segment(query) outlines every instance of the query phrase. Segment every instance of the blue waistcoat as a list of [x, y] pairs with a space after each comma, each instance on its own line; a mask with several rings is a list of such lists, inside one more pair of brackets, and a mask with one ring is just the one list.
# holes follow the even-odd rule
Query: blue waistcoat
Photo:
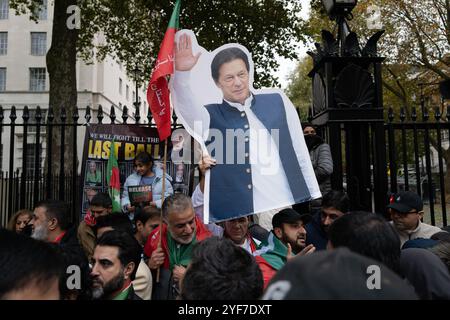
[[[223, 100], [222, 104], [212, 104], [205, 106], [210, 116], [210, 133], [206, 145], [210, 151], [210, 155], [214, 158], [218, 156], [213, 148], [211, 152], [211, 146], [222, 147], [223, 153], [223, 163], [212, 168], [210, 174], [210, 194], [209, 203], [210, 221], [220, 221], [247, 215], [254, 213], [253, 204], [253, 191], [250, 160], [249, 139], [249, 123], [246, 114], [231, 106]], [[270, 133], [272, 129], [279, 129], [279, 154], [295, 203], [299, 203], [310, 200], [311, 196], [301, 171], [293, 145], [287, 122], [285, 109], [282, 98], [279, 94], [260, 94], [254, 95], [250, 109]], [[245, 139], [238, 139], [235, 135], [233, 140], [229, 139], [230, 133], [227, 129], [242, 130], [245, 134]], [[223, 140], [215, 141], [216, 137], [211, 129], [215, 129], [221, 132]], [[239, 155], [244, 155], [239, 162]], [[229, 155], [234, 155], [232, 159]]]

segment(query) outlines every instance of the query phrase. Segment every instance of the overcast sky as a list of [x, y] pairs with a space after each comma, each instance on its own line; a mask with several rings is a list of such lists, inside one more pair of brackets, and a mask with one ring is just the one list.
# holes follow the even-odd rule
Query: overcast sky
[[[289, 75], [295, 68], [297, 64], [298, 60], [291, 60], [282, 58], [278, 58], [278, 62], [280, 63], [280, 67], [278, 72], [276, 74], [283, 89], [285, 89], [288, 83], [287, 78]], [[310, 9], [309, 2], [310, 4], [310, 0], [300, 0], [302, 3], [302, 10], [301, 14], [302, 18], [306, 19], [308, 17]], [[299, 56], [305, 56], [306, 54], [307, 48], [300, 44]]]

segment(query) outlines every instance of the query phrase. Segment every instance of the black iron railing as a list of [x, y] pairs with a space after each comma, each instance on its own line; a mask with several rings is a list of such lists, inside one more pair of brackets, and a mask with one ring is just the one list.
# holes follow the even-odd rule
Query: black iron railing
[[[112, 106], [108, 115], [104, 113], [101, 105], [94, 109], [88, 106], [84, 110], [84, 116], [80, 122], [79, 113], [83, 111], [76, 108], [69, 118], [65, 108], [61, 109], [57, 117], [52, 107], [45, 111], [38, 106], [31, 108], [26, 106], [22, 108], [0, 106], [0, 140], [1, 144], [0, 171], [0, 226], [6, 226], [9, 219], [16, 211], [26, 208], [31, 210], [37, 202], [44, 199], [59, 199], [65, 201], [70, 205], [73, 223], [78, 219], [80, 210], [80, 201], [79, 197], [81, 185], [78, 164], [81, 159], [76, 158], [83, 147], [84, 139], [77, 139], [78, 133], [90, 123], [111, 124], [127, 123], [131, 125], [148, 125], [155, 128], [151, 113], [147, 112], [145, 124], [137, 108], [133, 116], [129, 116], [127, 107], [122, 107], [120, 122], [116, 116], [116, 107]], [[56, 173], [50, 156], [55, 152], [51, 139], [56, 129], [62, 129], [59, 136], [60, 142], [60, 150], [59, 169]], [[70, 173], [64, 172], [64, 156], [67, 152], [71, 155], [73, 164]], [[177, 122], [177, 118], [174, 113], [171, 129], [182, 128]], [[72, 141], [67, 141], [67, 132], [68, 128], [73, 128]], [[22, 154], [21, 162], [17, 161], [20, 157], [20, 150]], [[130, 117], [133, 123], [129, 123]], [[7, 163], [2, 163], [7, 159]]]
[[[402, 107], [396, 114], [392, 108], [386, 110], [387, 120], [384, 124], [386, 146], [385, 147], [386, 155], [385, 169], [387, 176], [387, 186], [377, 185], [374, 181], [376, 162], [378, 157], [377, 150], [379, 144], [374, 133], [374, 122], [364, 121], [369, 131], [369, 138], [367, 142], [371, 144], [368, 157], [370, 162], [370, 178], [353, 176], [350, 184], [348, 173], [349, 160], [345, 152], [350, 148], [356, 148], [344, 140], [353, 138], [346, 131], [346, 126], [363, 121], [356, 117], [352, 119], [330, 122], [318, 129], [328, 143], [342, 145], [346, 148], [333, 148], [339, 152], [333, 155], [334, 169], [333, 175], [339, 177], [342, 184], [341, 188], [351, 192], [347, 187], [351, 184], [356, 185], [363, 184], [363, 190], [370, 190], [372, 201], [368, 204], [353, 204], [355, 209], [362, 210], [375, 211], [376, 203], [387, 203], [390, 195], [405, 190], [417, 192], [423, 199], [426, 207], [427, 221], [434, 225], [448, 226], [448, 213], [450, 209], [450, 190], [445, 184], [449, 177], [450, 159], [449, 143], [450, 129], [450, 105], [446, 108], [440, 107], [434, 108], [431, 117], [427, 108], [423, 108], [419, 111], [412, 106], [408, 112]], [[332, 126], [338, 126], [341, 130], [334, 131], [340, 134], [330, 135]], [[380, 213], [387, 215], [386, 211], [380, 210]], [[379, 190], [388, 190], [387, 194]], [[311, 114], [308, 118], [311, 122]]]

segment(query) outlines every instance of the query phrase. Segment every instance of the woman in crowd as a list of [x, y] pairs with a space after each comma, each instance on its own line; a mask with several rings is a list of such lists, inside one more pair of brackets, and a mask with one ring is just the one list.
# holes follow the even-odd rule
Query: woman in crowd
[[24, 229], [32, 219], [32, 213], [30, 210], [26, 209], [22, 209], [15, 213], [11, 218], [8, 225], [8, 229], [17, 233], [22, 233]]

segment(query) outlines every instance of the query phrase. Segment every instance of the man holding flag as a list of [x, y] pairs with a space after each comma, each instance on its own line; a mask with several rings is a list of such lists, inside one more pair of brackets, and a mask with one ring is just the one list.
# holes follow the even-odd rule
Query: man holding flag
[[[174, 56], [175, 34], [179, 26], [179, 17], [181, 1], [177, 0], [166, 31], [152, 74], [151, 80], [147, 90], [147, 100], [153, 117], [156, 124], [160, 140], [165, 142], [163, 165], [163, 176], [166, 175], [167, 146], [167, 140], [171, 133], [171, 118], [170, 101], [167, 76], [174, 73]], [[156, 288], [160, 283], [160, 264], [152, 266], [156, 270]], [[157, 244], [157, 250], [161, 252], [162, 242], [162, 232], [159, 232]], [[163, 179], [162, 190], [162, 204], [164, 207], [165, 183], [165, 179]], [[161, 210], [160, 223], [160, 228], [163, 228], [163, 219]], [[151, 254], [147, 256], [151, 257]], [[164, 285], [159, 287], [164, 287]]]

